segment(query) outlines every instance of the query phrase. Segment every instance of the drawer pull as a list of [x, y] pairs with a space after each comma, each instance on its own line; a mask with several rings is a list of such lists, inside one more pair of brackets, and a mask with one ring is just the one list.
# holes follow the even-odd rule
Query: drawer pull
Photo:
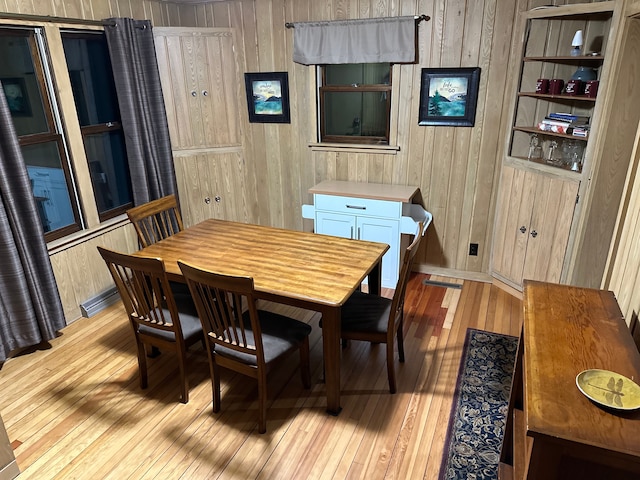
[[351, 209], [366, 210], [366, 206], [362, 206], [352, 205], [347, 204], [346, 207], [347, 208]]

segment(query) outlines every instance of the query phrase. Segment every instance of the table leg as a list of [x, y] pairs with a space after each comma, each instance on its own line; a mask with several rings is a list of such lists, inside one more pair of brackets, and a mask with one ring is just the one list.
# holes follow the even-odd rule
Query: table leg
[[340, 308], [327, 308], [322, 312], [323, 318], [323, 349], [325, 369], [325, 382], [327, 394], [327, 412], [333, 415], [338, 415], [341, 409], [340, 404], [340, 322], [341, 311]]
[[381, 259], [372, 269], [368, 276], [368, 293], [374, 294], [376, 295], [380, 295], [381, 289]]

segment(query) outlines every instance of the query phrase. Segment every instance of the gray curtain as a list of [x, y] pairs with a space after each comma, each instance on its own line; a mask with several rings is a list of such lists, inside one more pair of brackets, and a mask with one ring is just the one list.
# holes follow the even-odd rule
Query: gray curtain
[[414, 16], [349, 20], [294, 23], [294, 44], [293, 61], [306, 65], [361, 63], [415, 63], [416, 21]]
[[110, 53], [124, 134], [133, 190], [134, 204], [139, 205], [170, 194], [177, 194], [177, 188], [168, 127], [157, 62], [151, 23], [147, 20], [139, 21], [128, 18], [112, 18], [104, 20], [106, 37]]
[[46, 245], [43, 231], [27, 172], [4, 93], [0, 85], [0, 363], [4, 361], [10, 352], [16, 349], [35, 345], [53, 338], [66, 324], [63, 310]]

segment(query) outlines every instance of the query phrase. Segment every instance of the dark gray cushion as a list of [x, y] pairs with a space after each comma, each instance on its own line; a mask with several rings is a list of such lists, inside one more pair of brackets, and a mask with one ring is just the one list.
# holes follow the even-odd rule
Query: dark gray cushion
[[[262, 333], [262, 337], [265, 360], [267, 364], [288, 352], [298, 349], [303, 340], [311, 333], [311, 326], [303, 322], [298, 321], [288, 317], [267, 311], [259, 310], [258, 312]], [[220, 345], [216, 345], [215, 350], [216, 354], [239, 361], [248, 365], [257, 366], [256, 357], [233, 350]], [[254, 345], [253, 333], [250, 329], [246, 331], [247, 335], [247, 342]], [[248, 311], [243, 314], [245, 325], [250, 326], [249, 312]]]
[[[179, 318], [185, 342], [189, 344], [194, 338], [203, 336], [202, 326], [194, 303], [190, 295], [177, 294], [173, 296], [179, 313]], [[168, 341], [175, 341], [175, 335], [171, 332], [157, 329], [144, 325], [140, 325], [139, 330], [142, 333], [158, 337]], [[163, 307], [163, 314], [165, 318], [170, 319], [171, 317], [169, 310]]]
[[384, 297], [379, 296], [356, 291], [347, 301], [343, 306], [341, 313], [341, 327], [342, 331], [357, 332], [368, 332], [385, 333], [388, 327], [388, 323], [392, 300]]

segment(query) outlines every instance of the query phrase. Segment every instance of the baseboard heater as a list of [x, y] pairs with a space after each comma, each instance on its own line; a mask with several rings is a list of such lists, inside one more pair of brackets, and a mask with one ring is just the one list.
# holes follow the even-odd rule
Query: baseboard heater
[[459, 284], [446, 282], [435, 281], [426, 279], [422, 282], [424, 285], [437, 286], [448, 288], [461, 289], [463, 285]]
[[117, 302], [121, 300], [115, 286], [102, 292], [80, 304], [81, 313], [83, 317], [89, 318]]

